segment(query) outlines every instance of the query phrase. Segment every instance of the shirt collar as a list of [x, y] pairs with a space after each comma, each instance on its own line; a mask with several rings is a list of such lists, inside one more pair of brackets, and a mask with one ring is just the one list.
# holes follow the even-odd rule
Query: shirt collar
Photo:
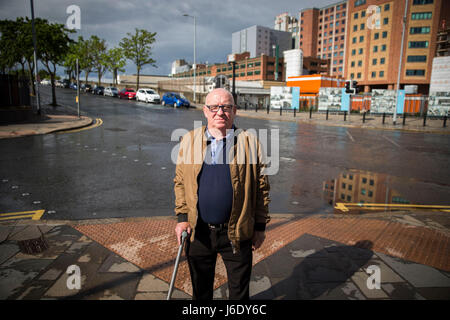
[[[236, 130], [236, 128], [234, 124], [233, 124], [231, 129], [229, 129], [230, 131], [225, 137], [224, 139], [230, 139], [234, 134], [234, 130]], [[216, 140], [214, 136], [210, 133], [207, 126], [206, 127], [206, 135], [208, 140]]]

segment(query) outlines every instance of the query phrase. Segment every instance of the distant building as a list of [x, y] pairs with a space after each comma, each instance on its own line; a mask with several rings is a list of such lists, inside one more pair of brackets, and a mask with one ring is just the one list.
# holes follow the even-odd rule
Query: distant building
[[[346, 44], [346, 55], [348, 59], [345, 69], [345, 77], [358, 81], [358, 85], [364, 85], [364, 91], [367, 92], [373, 89], [396, 89], [399, 68], [402, 37], [402, 24], [405, 7], [405, 1], [380, 0], [349, 0], [348, 5], [348, 36]], [[400, 89], [407, 85], [418, 85], [418, 93], [428, 93], [429, 89], [433, 59], [437, 50], [438, 32], [443, 21], [448, 21], [450, 17], [450, 7], [447, 0], [409, 0], [408, 5], [400, 81]], [[379, 15], [378, 23], [373, 26], [369, 25], [368, 10], [371, 5], [377, 6]]]
[[[248, 52], [236, 56], [236, 68], [235, 72], [236, 80], [244, 81], [261, 80], [266, 80], [275, 81], [275, 62], [276, 58], [272, 56], [268, 56], [264, 54], [258, 57], [251, 58]], [[224, 75], [231, 80], [232, 76], [232, 68], [231, 64], [225, 63], [216, 64], [207, 66], [205, 65], [198, 65], [196, 72], [196, 76], [214, 77], [220, 74]], [[279, 81], [285, 81], [284, 60], [281, 55], [279, 59], [278, 66], [279, 75], [278, 78]], [[188, 70], [190, 71], [179, 73], [172, 76], [175, 78], [188, 78], [193, 77], [193, 70]]]
[[275, 19], [274, 30], [281, 31], [290, 32], [291, 34], [292, 40], [291, 45], [291, 49], [299, 49], [299, 23], [298, 19], [292, 16], [291, 16], [287, 13], [283, 13], [275, 17]]
[[232, 53], [250, 52], [250, 58], [260, 57], [262, 55], [271, 56], [275, 55], [273, 47], [278, 44], [280, 55], [284, 51], [291, 49], [292, 43], [292, 37], [291, 32], [279, 31], [265, 27], [255, 25], [232, 34]]
[[172, 75], [178, 73], [182, 72], [187, 71], [189, 70], [191, 66], [183, 59], [178, 59], [180, 60], [175, 60], [172, 64], [171, 73]]

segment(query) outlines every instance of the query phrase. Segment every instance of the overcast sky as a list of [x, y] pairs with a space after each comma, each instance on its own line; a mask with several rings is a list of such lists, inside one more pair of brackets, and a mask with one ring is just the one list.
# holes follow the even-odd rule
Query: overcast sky
[[[54, 22], [66, 24], [69, 16], [66, 11], [70, 5], [78, 5], [81, 10], [81, 29], [71, 38], [77, 38], [79, 34], [86, 38], [95, 35], [106, 40], [109, 48], [117, 46], [122, 38], [129, 32], [133, 33], [135, 28], [144, 29], [157, 33], [155, 42], [152, 47], [153, 57], [156, 61], [157, 68], [146, 65], [140, 73], [144, 74], [167, 75], [171, 72], [171, 65], [174, 60], [184, 59], [192, 64], [193, 58], [193, 44], [194, 26], [193, 19], [182, 15], [186, 13], [197, 17], [197, 63], [203, 62], [216, 63], [225, 62], [227, 56], [231, 51], [231, 43], [232, 33], [254, 25], [259, 25], [273, 28], [276, 15], [286, 11], [297, 18], [299, 10], [314, 7], [321, 7], [338, 2], [337, 0], [282, 0], [278, 1], [268, 0], [195, 0], [180, 1], [172, 0], [137, 0], [133, 1], [117, 0], [34, 0], [35, 16]], [[0, 19], [14, 19], [20, 16], [31, 17], [30, 0], [0, 0]], [[136, 72], [136, 67], [129, 61], [125, 73], [130, 74]]]

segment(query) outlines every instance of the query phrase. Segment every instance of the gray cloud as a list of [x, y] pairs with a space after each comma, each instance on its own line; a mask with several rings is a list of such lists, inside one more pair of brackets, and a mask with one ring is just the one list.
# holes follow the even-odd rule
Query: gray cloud
[[[284, 12], [288, 12], [296, 17], [301, 9], [313, 7], [311, 1], [303, 0], [268, 1], [252, 0], [189, 0], [185, 1], [167, 0], [138, 0], [132, 1], [110, 0], [34, 0], [35, 16], [51, 21], [65, 24], [68, 17], [66, 10], [69, 5], [78, 5], [81, 9], [81, 30], [77, 31], [76, 36], [81, 35], [86, 38], [94, 34], [107, 41], [109, 48], [117, 46], [122, 38], [126, 36], [127, 32], [133, 33], [135, 28], [142, 28], [153, 32], [157, 32], [156, 41], [153, 46], [153, 57], [157, 62], [158, 69], [147, 65], [142, 73], [166, 75], [170, 73], [170, 67], [172, 62], [177, 59], [183, 59], [193, 62], [193, 19], [182, 15], [186, 13], [197, 17], [197, 62], [204, 62], [213, 63], [226, 61], [226, 57], [231, 51], [231, 37], [232, 33], [256, 24], [269, 27], [273, 27], [275, 16]], [[0, 19], [14, 19], [20, 16], [30, 16], [30, 0], [0, 0]], [[320, 7], [337, 2], [330, 0], [314, 0], [314, 7]], [[126, 73], [134, 73], [136, 70], [130, 61], [126, 68]]]

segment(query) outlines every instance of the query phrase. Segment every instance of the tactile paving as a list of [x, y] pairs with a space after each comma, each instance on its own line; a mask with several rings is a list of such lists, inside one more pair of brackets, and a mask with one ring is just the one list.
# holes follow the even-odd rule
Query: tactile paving
[[[273, 218], [267, 227], [265, 243], [254, 254], [252, 264], [256, 264], [306, 233], [339, 242], [348, 245], [354, 245], [361, 241], [372, 244], [371, 250], [384, 253], [407, 260], [431, 266], [446, 271], [450, 271], [449, 239], [448, 235], [436, 230], [423, 227], [413, 227], [394, 222], [373, 219], [355, 218], [338, 218], [309, 217], [300, 219]], [[174, 231], [176, 223], [175, 219], [152, 219], [136, 222], [126, 222], [103, 224], [80, 225], [74, 228], [134, 264], [166, 282], [170, 282], [178, 249], [177, 243]], [[188, 266], [183, 252], [178, 271], [175, 287], [191, 295], [192, 289]], [[226, 270], [220, 255], [216, 265], [215, 289], [227, 282]]]

